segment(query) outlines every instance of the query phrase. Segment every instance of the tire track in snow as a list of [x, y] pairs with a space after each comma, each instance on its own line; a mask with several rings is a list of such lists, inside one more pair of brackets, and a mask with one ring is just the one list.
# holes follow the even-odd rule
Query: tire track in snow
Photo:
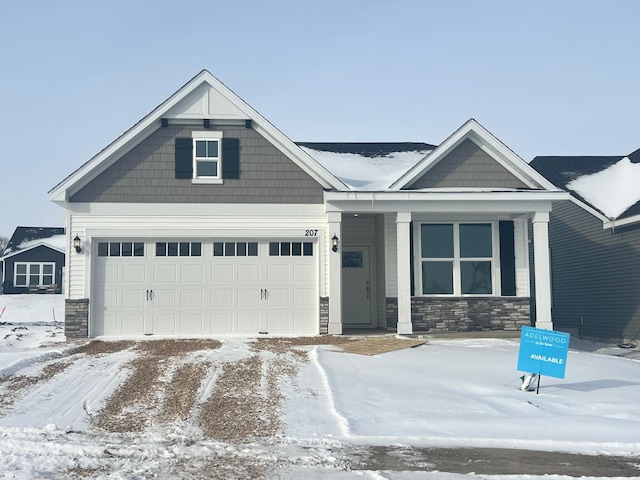
[[351, 436], [351, 431], [347, 418], [340, 414], [335, 405], [335, 401], [327, 373], [320, 363], [318, 353], [318, 347], [316, 346], [311, 350], [309, 352], [309, 357], [310, 361], [315, 367], [321, 379], [322, 387], [323, 385], [327, 405], [329, 411], [336, 420], [336, 423], [339, 428], [342, 435], [347, 436]]

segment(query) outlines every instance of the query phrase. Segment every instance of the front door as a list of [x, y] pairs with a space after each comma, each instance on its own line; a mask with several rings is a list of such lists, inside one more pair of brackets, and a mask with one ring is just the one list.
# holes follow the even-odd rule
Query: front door
[[371, 274], [370, 247], [366, 245], [344, 245], [342, 253], [342, 278], [343, 290], [342, 307], [343, 323], [348, 327], [370, 327], [374, 326], [372, 315], [374, 296]]

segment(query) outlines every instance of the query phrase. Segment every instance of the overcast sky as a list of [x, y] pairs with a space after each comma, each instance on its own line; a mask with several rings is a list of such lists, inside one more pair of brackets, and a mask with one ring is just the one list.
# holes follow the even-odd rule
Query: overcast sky
[[640, 47], [640, 0], [538, 0], [534, 2], [507, 0], [367, 0], [117, 1], [0, 1], [0, 199], [0, 236], [10, 236], [16, 226], [63, 226], [63, 210], [49, 201], [47, 192], [205, 68], [295, 141], [419, 141], [438, 144], [472, 116], [528, 162], [536, 155], [624, 155], [640, 148], [638, 113], [640, 109], [638, 62]]

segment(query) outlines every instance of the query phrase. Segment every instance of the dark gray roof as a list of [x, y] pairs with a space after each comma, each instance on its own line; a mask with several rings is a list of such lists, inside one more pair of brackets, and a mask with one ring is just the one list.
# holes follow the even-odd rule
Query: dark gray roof
[[356, 154], [371, 158], [385, 156], [397, 152], [429, 151], [433, 150], [437, 147], [430, 144], [419, 142], [386, 142], [372, 143], [366, 142], [362, 143], [336, 142], [296, 142], [297, 145], [309, 148], [315, 150], [338, 153], [349, 153]]
[[65, 229], [62, 227], [17, 227], [9, 241], [3, 253], [6, 252], [13, 252], [19, 250], [19, 246], [25, 242], [36, 240], [43, 240], [57, 235], [61, 235], [65, 234]]
[[[530, 166], [541, 174], [557, 187], [568, 191], [576, 198], [600, 212], [604, 214], [596, 207], [587, 201], [578, 194], [567, 187], [567, 184], [580, 177], [600, 172], [619, 162], [622, 158], [627, 157], [634, 163], [640, 163], [640, 149], [628, 155], [608, 156], [537, 156], [530, 162]], [[640, 214], [640, 201], [632, 206], [619, 216], [620, 219]]]

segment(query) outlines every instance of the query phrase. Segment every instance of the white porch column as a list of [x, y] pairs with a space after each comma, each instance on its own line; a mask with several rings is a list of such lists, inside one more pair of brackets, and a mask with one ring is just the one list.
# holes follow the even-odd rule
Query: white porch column
[[535, 292], [536, 318], [535, 326], [538, 328], [552, 330], [553, 326], [551, 314], [551, 278], [549, 248], [548, 230], [549, 212], [536, 212], [532, 218], [533, 228], [534, 256]]
[[[341, 229], [341, 212], [328, 212], [329, 230], [328, 229], [329, 259], [328, 265], [329, 269], [329, 316], [328, 333], [335, 335], [342, 334], [342, 249], [341, 242], [342, 238]], [[340, 243], [336, 252], [332, 251], [332, 243], [331, 239], [334, 235], [339, 238]]]
[[397, 278], [398, 300], [398, 313], [397, 334], [412, 334], [411, 309], [411, 295], [410, 242], [410, 232], [411, 212], [398, 212], [396, 220], [397, 240]]

